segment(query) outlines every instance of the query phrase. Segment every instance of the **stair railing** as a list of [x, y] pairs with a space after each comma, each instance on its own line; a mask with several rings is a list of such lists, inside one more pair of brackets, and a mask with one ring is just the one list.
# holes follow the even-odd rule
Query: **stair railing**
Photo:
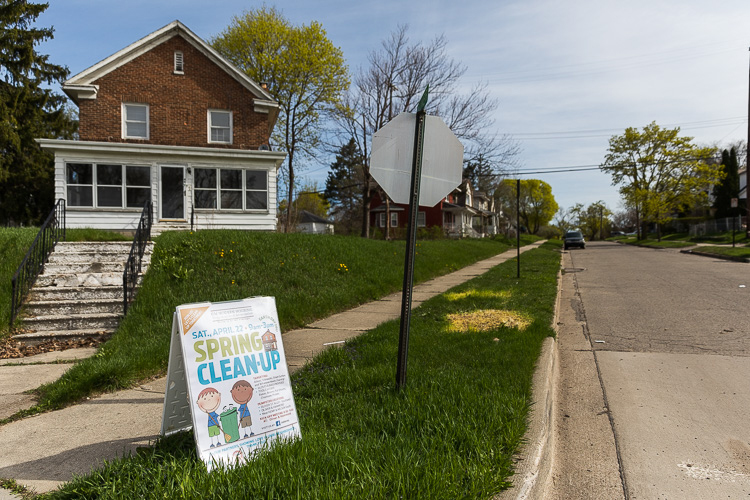
[[11, 330], [22, 305], [26, 300], [30, 291], [35, 283], [38, 276], [43, 272], [44, 266], [58, 241], [66, 239], [65, 228], [66, 204], [65, 199], [59, 199], [43, 224], [31, 246], [12, 278], [12, 290], [10, 324]]
[[131, 248], [128, 259], [126, 263], [123, 275], [123, 315], [127, 314], [128, 307], [134, 298], [138, 280], [140, 274], [144, 252], [151, 238], [151, 230], [153, 222], [153, 204], [148, 200], [144, 205]]

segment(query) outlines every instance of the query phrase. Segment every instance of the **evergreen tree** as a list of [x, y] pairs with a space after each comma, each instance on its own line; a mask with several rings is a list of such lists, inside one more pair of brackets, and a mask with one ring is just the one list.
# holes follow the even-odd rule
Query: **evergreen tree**
[[34, 48], [37, 44], [52, 38], [53, 28], [37, 28], [32, 26], [39, 15], [47, 8], [48, 4], [37, 4], [24, 0], [0, 0], [0, 151], [0, 225], [38, 223], [52, 208], [54, 201], [53, 163], [51, 154], [42, 151], [36, 142], [35, 138], [72, 138], [77, 126], [65, 111], [65, 97], [53, 92], [48, 86], [64, 81], [68, 74], [67, 67], [51, 64], [47, 56], [38, 54]]
[[722, 155], [722, 162], [726, 176], [719, 184], [715, 185], [713, 193], [714, 197], [714, 201], [713, 206], [716, 210], [715, 217], [718, 218], [730, 217], [736, 214], [737, 209], [731, 208], [731, 199], [739, 197], [739, 189], [740, 183], [738, 169], [738, 162], [736, 149], [733, 147], [731, 151], [723, 150]]
[[463, 168], [463, 178], [468, 179], [475, 190], [487, 194], [492, 195], [493, 192], [500, 179], [501, 173], [481, 152], [477, 157], [466, 162]]
[[362, 199], [361, 194], [363, 179], [363, 169], [364, 162], [353, 137], [347, 144], [342, 145], [336, 157], [336, 161], [331, 164], [326, 183], [324, 195], [331, 206], [331, 215], [336, 223], [336, 232], [343, 234], [359, 234], [361, 227], [361, 207]]

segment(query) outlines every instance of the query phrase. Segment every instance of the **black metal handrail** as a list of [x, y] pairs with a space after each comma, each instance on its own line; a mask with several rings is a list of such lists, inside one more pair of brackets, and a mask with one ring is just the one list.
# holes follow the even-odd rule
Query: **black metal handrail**
[[127, 314], [128, 307], [134, 298], [138, 280], [141, 270], [142, 261], [145, 250], [151, 238], [151, 230], [153, 222], [153, 207], [151, 201], [145, 203], [135, 234], [134, 239], [124, 271], [123, 276], [123, 314]]
[[17, 269], [12, 279], [12, 292], [10, 322], [11, 329], [23, 303], [24, 303], [38, 276], [43, 272], [44, 266], [58, 241], [65, 238], [65, 225], [66, 205], [64, 199], [59, 199], [42, 226], [22, 262]]

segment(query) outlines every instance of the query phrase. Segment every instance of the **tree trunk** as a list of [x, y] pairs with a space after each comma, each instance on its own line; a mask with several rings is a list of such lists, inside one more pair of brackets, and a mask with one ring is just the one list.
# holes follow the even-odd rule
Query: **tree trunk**
[[370, 183], [369, 181], [370, 177], [369, 173], [365, 173], [364, 177], [363, 198], [362, 220], [362, 224], [361, 237], [365, 238], [369, 238], [370, 220]]
[[390, 200], [383, 190], [383, 196], [385, 197], [386, 207], [385, 236], [385, 240], [391, 240], [390, 229]]
[[288, 167], [289, 171], [288, 182], [288, 195], [287, 214], [285, 228], [285, 232], [287, 233], [291, 232], [292, 218], [293, 193], [294, 183], [294, 173], [292, 164], [293, 156], [293, 151], [290, 151], [288, 155]]

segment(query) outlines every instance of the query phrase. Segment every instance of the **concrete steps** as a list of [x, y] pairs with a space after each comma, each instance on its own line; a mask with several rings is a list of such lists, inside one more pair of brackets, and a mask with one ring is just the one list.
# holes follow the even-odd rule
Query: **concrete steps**
[[[111, 334], [118, 326], [123, 314], [123, 273], [132, 242], [60, 242], [56, 247], [42, 273], [39, 277], [21, 314], [22, 332], [14, 337], [29, 343], [37, 343], [53, 339], [72, 339]], [[141, 275], [145, 272], [150, 262], [153, 243], [149, 243], [144, 256]]]

